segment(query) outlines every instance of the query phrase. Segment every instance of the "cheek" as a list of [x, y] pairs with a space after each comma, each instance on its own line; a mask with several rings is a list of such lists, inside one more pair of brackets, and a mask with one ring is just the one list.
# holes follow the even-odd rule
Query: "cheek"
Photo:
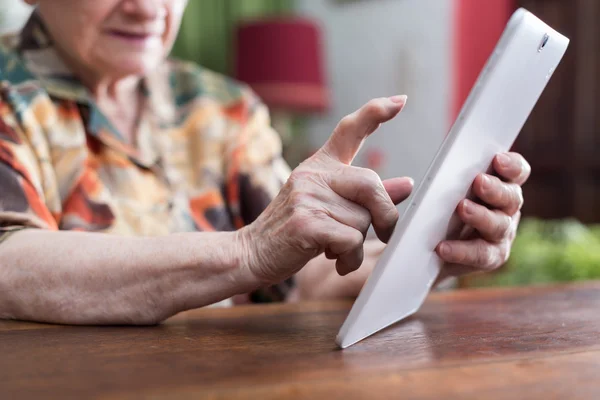
[[168, 12], [167, 25], [167, 29], [165, 35], [163, 39], [165, 45], [165, 49], [169, 51], [178, 34], [184, 12], [187, 4], [187, 0], [172, 0], [174, 1], [170, 4], [170, 8]]
[[169, 9], [168, 12], [176, 21], [180, 21], [183, 14], [184, 14], [188, 1], [186, 0], [173, 0], [169, 6], [168, 5]]
[[94, 62], [97, 49], [96, 40], [93, 35], [88, 34], [84, 32], [81, 32], [77, 35], [71, 35], [69, 34], [65, 35], [60, 39], [56, 40], [60, 45], [60, 49], [64, 55], [66, 55], [70, 62], [73, 62], [77, 65], [82, 66], [90, 66]]
[[180, 19], [184, 12], [188, 3], [188, 0], [172, 0], [171, 4], [169, 6], [170, 8], [169, 13], [174, 16]]

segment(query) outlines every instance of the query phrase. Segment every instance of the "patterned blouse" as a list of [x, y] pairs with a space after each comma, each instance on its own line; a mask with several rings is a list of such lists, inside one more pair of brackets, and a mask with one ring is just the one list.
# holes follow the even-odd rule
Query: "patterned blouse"
[[[145, 98], [146, 105], [138, 126], [135, 145], [129, 145], [97, 107], [87, 90], [61, 60], [39, 15], [34, 13], [20, 34], [3, 38], [0, 52], [0, 236], [5, 236], [16, 229], [30, 228], [102, 232], [109, 234], [150, 236], [181, 232], [234, 230], [252, 222], [266, 207], [288, 177], [289, 169], [281, 156], [281, 140], [271, 128], [267, 109], [247, 88], [227, 78], [189, 63], [169, 59], [156, 71], [142, 81], [139, 89]], [[256, 301], [280, 300], [285, 297], [290, 281], [274, 287], [261, 290], [251, 297]]]

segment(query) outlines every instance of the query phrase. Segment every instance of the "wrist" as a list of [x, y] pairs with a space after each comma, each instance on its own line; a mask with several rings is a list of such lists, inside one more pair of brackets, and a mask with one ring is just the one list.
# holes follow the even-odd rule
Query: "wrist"
[[160, 260], [159, 264], [164, 266], [167, 279], [163, 280], [172, 286], [164, 288], [172, 293], [173, 305], [173, 313], [189, 309], [201, 307], [221, 301], [239, 294], [245, 294], [256, 290], [260, 285], [251, 272], [248, 261], [247, 250], [238, 232], [195, 232], [174, 234], [164, 238], [152, 238], [151, 248], [164, 247], [170, 250], [164, 253], [170, 254], [164, 261]]
[[231, 248], [230, 252], [232, 261], [234, 265], [234, 279], [242, 290], [240, 294], [250, 292], [264, 285], [256, 273], [256, 269], [258, 254], [254, 241], [252, 240], [249, 227], [247, 226], [236, 231], [232, 240], [228, 242]]

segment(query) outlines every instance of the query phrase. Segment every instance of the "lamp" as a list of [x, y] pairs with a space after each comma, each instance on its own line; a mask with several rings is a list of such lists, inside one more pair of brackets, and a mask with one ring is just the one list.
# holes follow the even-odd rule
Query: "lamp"
[[235, 74], [236, 78], [248, 84], [272, 111], [272, 123], [282, 136], [284, 142], [291, 140], [291, 118], [293, 114], [324, 112], [329, 106], [328, 90], [326, 86], [322, 60], [320, 31], [317, 25], [309, 19], [294, 17], [279, 17], [268, 19], [242, 22], [238, 27], [236, 38]]

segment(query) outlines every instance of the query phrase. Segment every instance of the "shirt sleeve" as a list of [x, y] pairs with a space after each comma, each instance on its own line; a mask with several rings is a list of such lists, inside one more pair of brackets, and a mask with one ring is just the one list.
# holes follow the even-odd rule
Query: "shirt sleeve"
[[[281, 139], [271, 126], [267, 107], [262, 103], [251, 93], [246, 93], [243, 107], [247, 115], [246, 122], [241, 128], [230, 154], [230, 167], [228, 173], [228, 199], [236, 227], [240, 228], [253, 222], [267, 207], [276, 196], [289, 177], [291, 170], [283, 158]], [[264, 288], [250, 294], [250, 300], [254, 302], [266, 302], [281, 301], [286, 298], [293, 285], [293, 280], [289, 279], [281, 283], [268, 288]]]
[[0, 234], [5, 238], [11, 232], [25, 228], [58, 229], [56, 220], [45, 204], [41, 186], [41, 175], [39, 169], [40, 162], [31, 144], [33, 140], [40, 139], [27, 136], [17, 122], [17, 118], [10, 105], [0, 97]]

